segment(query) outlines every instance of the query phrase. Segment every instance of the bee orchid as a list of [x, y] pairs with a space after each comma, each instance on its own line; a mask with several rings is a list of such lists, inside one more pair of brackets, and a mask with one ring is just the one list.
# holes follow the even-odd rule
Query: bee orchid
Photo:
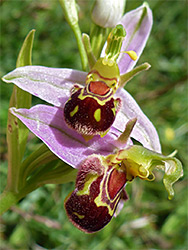
[[169, 199], [172, 199], [174, 193], [172, 185], [175, 182], [183, 175], [182, 167], [179, 160], [171, 156], [166, 157], [162, 155], [148, 150], [140, 146], [135, 145], [123, 150], [119, 150], [114, 154], [109, 155], [105, 157], [100, 155], [90, 155], [81, 165], [77, 177], [74, 191], [69, 195], [65, 201], [65, 207], [69, 218], [74, 225], [84, 232], [91, 233], [95, 232], [101, 229], [110, 222], [116, 211], [120, 201], [126, 201], [128, 197], [124, 189], [126, 183], [133, 181], [134, 178], [138, 177], [144, 180], [153, 181], [155, 177], [152, 171], [155, 168], [164, 170], [165, 174], [163, 180], [165, 187], [167, 190], [169, 195]]
[[[110, 33], [106, 44], [99, 59], [95, 60], [88, 48], [86, 35], [84, 39], [89, 61], [90, 69], [89, 73], [71, 69], [62, 69], [39, 66], [27, 66], [18, 68], [4, 76], [3, 80], [8, 83], [13, 83], [22, 89], [54, 105], [37, 105], [29, 109], [11, 107], [10, 112], [25, 124], [27, 128], [43, 141], [52, 152], [62, 160], [79, 171], [76, 178], [75, 189], [65, 200], [65, 208], [70, 221], [78, 228], [87, 233], [93, 233], [101, 229], [108, 224], [120, 206], [128, 197], [124, 189], [127, 182], [131, 182], [137, 177], [149, 181], [154, 180], [153, 168], [161, 169], [165, 172], [163, 181], [170, 200], [174, 194], [172, 186], [183, 174], [181, 163], [173, 155], [167, 156], [162, 155], [158, 135], [154, 126], [143, 113], [134, 99], [123, 87], [134, 75], [149, 68], [148, 63], [134, 67], [144, 48], [152, 26], [152, 14], [147, 4], [143, 4], [142, 6], [124, 15], [117, 26]], [[133, 145], [132, 138], [138, 141], [143, 146]], [[53, 184], [59, 176], [58, 170], [53, 177]]]
[[[13, 83], [22, 89], [46, 101], [64, 111], [62, 115], [65, 119], [66, 123], [80, 133], [87, 139], [88, 136], [99, 135], [104, 136], [112, 125], [121, 132], [123, 132], [124, 126], [129, 120], [136, 117], [137, 123], [131, 136], [147, 148], [161, 153], [160, 142], [155, 128], [149, 120], [143, 113], [135, 101], [131, 96], [123, 87], [127, 81], [131, 79], [136, 74], [141, 71], [149, 68], [148, 64], [141, 65], [134, 68], [135, 64], [139, 58], [146, 44], [152, 25], [152, 12], [147, 4], [144, 4], [135, 10], [129, 12], [122, 17], [120, 23], [126, 31], [126, 37], [119, 36], [118, 46], [115, 46], [115, 50], [111, 50], [110, 47], [114, 48], [113, 42], [108, 42], [103, 49], [100, 59], [93, 64], [89, 73], [66, 68], [62, 69], [39, 66], [26, 66], [17, 68], [3, 77], [3, 80], [8, 83]], [[134, 51], [138, 57], [133, 56], [128, 51]], [[113, 65], [106, 65], [105, 61], [110, 61]], [[52, 107], [46, 106], [47, 110]], [[123, 51], [127, 51], [127, 53], [120, 53]], [[109, 41], [114, 41], [110, 37]], [[70, 102], [70, 98], [75, 100]], [[91, 102], [89, 106], [88, 101]]]

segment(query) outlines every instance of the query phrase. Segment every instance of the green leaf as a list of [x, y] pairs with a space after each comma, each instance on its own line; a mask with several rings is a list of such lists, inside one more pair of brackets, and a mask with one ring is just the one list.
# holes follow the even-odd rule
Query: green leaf
[[[62, 161], [58, 159], [54, 154], [52, 157], [47, 159], [44, 165], [40, 161], [40, 163], [39, 167], [37, 161], [36, 163], [36, 167], [34, 166], [34, 170], [27, 179], [23, 187], [20, 189], [19, 194], [19, 199], [23, 198], [24, 197], [29, 193], [38, 188], [46, 184], [61, 184], [69, 182], [75, 181], [77, 173], [77, 170], [71, 167]], [[52, 155], [50, 151], [48, 152]], [[38, 169], [36, 168], [38, 166]]]
[[34, 177], [34, 181], [37, 183], [41, 186], [45, 184], [61, 184], [69, 182], [75, 181], [77, 174], [77, 169], [75, 169], [71, 167], [64, 162], [58, 159], [58, 160], [51, 162], [50, 162], [47, 164], [42, 168], [40, 170]]
[[[8, 172], [7, 189], [14, 192], [18, 192], [18, 186], [20, 171], [20, 166], [25, 150], [26, 143], [29, 131], [28, 130], [23, 123], [9, 112], [8, 111], [7, 133], [8, 155]], [[31, 30], [25, 39], [19, 54], [16, 65], [18, 67], [22, 66], [31, 65], [31, 57], [35, 30]], [[31, 94], [24, 91], [16, 86], [14, 86], [12, 95], [10, 101], [9, 107], [24, 108], [29, 108], [31, 105]]]
[[42, 144], [38, 149], [33, 152], [30, 156], [25, 159], [21, 165], [21, 169], [19, 179], [19, 185], [17, 193], [12, 191], [5, 190], [0, 196], [0, 215], [6, 211], [13, 205], [29, 193], [42, 186], [46, 184], [60, 184], [75, 181], [77, 173], [77, 170], [71, 167], [62, 161], [50, 151], [46, 145]]

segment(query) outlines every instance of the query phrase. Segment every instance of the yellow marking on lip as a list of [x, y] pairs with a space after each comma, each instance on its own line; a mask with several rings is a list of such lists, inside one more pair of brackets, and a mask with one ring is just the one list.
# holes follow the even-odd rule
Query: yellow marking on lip
[[93, 96], [89, 94], [87, 95], [83, 95], [84, 91], [84, 89], [82, 89], [80, 95], [79, 93], [78, 99], [83, 100], [86, 98], [90, 97], [91, 98], [92, 98], [97, 101], [98, 104], [102, 106], [106, 104], [106, 102], [107, 102], [113, 98], [113, 95], [108, 93], [106, 94], [109, 95], [108, 97], [103, 100], [100, 100], [97, 96]]
[[108, 133], [110, 129], [108, 129], [104, 132], [102, 132], [101, 131], [100, 136], [103, 137]]
[[[108, 193], [108, 188], [106, 184], [105, 186], [105, 177], [107, 174], [107, 168], [105, 168], [104, 176], [100, 184], [100, 192], [96, 198], [95, 197], [94, 203], [95, 203], [97, 207], [103, 206], [107, 207], [108, 211], [111, 217], [112, 216], [113, 216], [114, 211], [120, 199], [119, 193], [113, 198], [115, 199], [111, 199]], [[115, 202], [114, 206], [111, 209], [110, 205], [103, 201], [102, 197], [103, 193], [104, 192], [102, 192], [105, 187], [105, 190], [107, 197], [110, 202], [111, 203]], [[110, 174], [113, 170], [113, 167], [108, 174], [106, 183], [108, 184]], [[119, 199], [118, 197], [119, 195]], [[104, 165], [104, 162], [103, 163]]]
[[73, 214], [74, 214], [80, 219], [82, 219], [86, 216], [82, 215], [79, 215], [77, 212], [73, 212]]
[[84, 182], [85, 182], [84, 185], [83, 189], [79, 190], [78, 190], [76, 194], [79, 196], [80, 195], [89, 195], [90, 193], [90, 187], [94, 181], [98, 178], [98, 175], [96, 174], [88, 174], [85, 179]]
[[70, 116], [72, 117], [78, 112], [79, 106], [77, 105], [74, 109], [74, 110], [70, 112]]
[[99, 122], [101, 119], [101, 109], [99, 108], [100, 109], [96, 109], [94, 113], [94, 117], [97, 122]]
[[111, 109], [113, 113], [115, 117], [116, 115], [116, 108], [114, 107], [115, 108], [111, 108]]

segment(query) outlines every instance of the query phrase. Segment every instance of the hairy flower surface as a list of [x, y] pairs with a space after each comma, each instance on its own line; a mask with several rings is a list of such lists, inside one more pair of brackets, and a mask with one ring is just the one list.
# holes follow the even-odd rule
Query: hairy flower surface
[[114, 154], [106, 156], [96, 155], [95, 154], [88, 157], [81, 165], [78, 173], [74, 191], [69, 195], [65, 201], [65, 207], [69, 218], [72, 223], [81, 230], [88, 233], [92, 233], [101, 229], [110, 222], [117, 208], [121, 201], [126, 201], [128, 197], [124, 189], [126, 182], [132, 182], [137, 176], [143, 180], [153, 181], [155, 177], [152, 171], [155, 168], [162, 169], [165, 173], [163, 180], [166, 190], [168, 191], [169, 199], [171, 199], [174, 195], [172, 184], [178, 180], [183, 175], [182, 166], [179, 160], [171, 156], [166, 157], [146, 149], [144, 147], [135, 145], [118, 151]]

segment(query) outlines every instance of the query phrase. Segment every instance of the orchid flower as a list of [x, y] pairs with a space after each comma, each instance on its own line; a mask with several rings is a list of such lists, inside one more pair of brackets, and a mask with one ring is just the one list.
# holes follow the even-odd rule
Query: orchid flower
[[[124, 15], [120, 21], [126, 31], [126, 36], [122, 43], [121, 51], [134, 51], [137, 55], [136, 60], [132, 60], [127, 53], [118, 53], [117, 63], [120, 73], [120, 85], [114, 96], [122, 100], [121, 108], [118, 113], [114, 115], [115, 121], [113, 126], [120, 131], [123, 132], [124, 127], [128, 120], [137, 117], [137, 123], [131, 136], [147, 148], [161, 153], [161, 148], [157, 132], [155, 128], [149, 120], [143, 113], [135, 101], [127, 91], [122, 88], [126, 82], [139, 72], [149, 68], [148, 64], [141, 65], [135, 68], [133, 68], [143, 50], [149, 35], [152, 25], [152, 14], [150, 8], [145, 3], [142, 6]], [[26, 66], [17, 68], [2, 78], [6, 83], [14, 83], [20, 88], [40, 98], [61, 109], [64, 107], [65, 103], [70, 97], [70, 91], [76, 88], [74, 84], [84, 86], [87, 78], [92, 74], [80, 71], [66, 68], [64, 69], [51, 68], [40, 66]], [[106, 47], [102, 52], [102, 59], [105, 52]], [[103, 136], [105, 133], [108, 129], [105, 130]]]
[[179, 160], [172, 155], [166, 156], [147, 149], [141, 146], [133, 145], [129, 138], [137, 119], [129, 120], [123, 133], [112, 127], [107, 135], [103, 138], [94, 138], [87, 142], [84, 139], [81, 135], [67, 127], [63, 117], [63, 110], [56, 107], [48, 107], [45, 105], [37, 105], [30, 109], [19, 109], [11, 108], [11, 112], [18, 118], [37, 136], [61, 159], [73, 167], [78, 168], [78, 172], [74, 191], [65, 201], [65, 207], [70, 221], [79, 229], [87, 233], [92, 233], [101, 229], [108, 224], [117, 211], [122, 208], [122, 202], [127, 200], [127, 195], [124, 189], [126, 183], [133, 181], [134, 178], [138, 177], [144, 180], [153, 181], [155, 178], [152, 172], [153, 168], [162, 169], [165, 173], [163, 181], [168, 193], [169, 200], [173, 198], [174, 192], [172, 186], [183, 174], [182, 166]]
[[[10, 107], [11, 114], [18, 118], [23, 124], [46, 144], [49, 149], [59, 158], [74, 168], [78, 169], [75, 190], [65, 199], [65, 207], [69, 218], [74, 225], [84, 232], [91, 233], [98, 231], [108, 224], [112, 218], [118, 211], [122, 204], [128, 197], [124, 189], [127, 182], [131, 182], [134, 178], [138, 177], [144, 180], [154, 180], [153, 168], [161, 169], [165, 172], [163, 181], [170, 200], [174, 194], [172, 186], [182, 175], [182, 165], [173, 155], [167, 156], [162, 155], [158, 136], [154, 126], [143, 113], [135, 101], [124, 88], [125, 83], [138, 73], [149, 68], [147, 63], [134, 68], [135, 64], [142, 53], [150, 32], [152, 24], [152, 14], [147, 4], [144, 4], [140, 7], [124, 15], [119, 24], [110, 34], [102, 52], [101, 57], [96, 61], [90, 49], [90, 44], [87, 36], [83, 37], [91, 71], [88, 73], [71, 69], [65, 69], [49, 68], [41, 66], [26, 66], [18, 68], [3, 77], [4, 82], [13, 83], [23, 90], [40, 98], [53, 105], [37, 105], [29, 109]], [[87, 108], [80, 111], [86, 103], [78, 103], [78, 95], [82, 95], [81, 101], [85, 100], [84, 93], [87, 97], [90, 89], [92, 93], [89, 98], [96, 100], [95, 94], [100, 96], [98, 103], [102, 106], [98, 106], [92, 114], [97, 122], [111, 118], [110, 122], [106, 128], [96, 133], [85, 133], [82, 118], [85, 112], [89, 115]], [[106, 98], [112, 102], [111, 113], [101, 116], [103, 111], [97, 111], [107, 104]], [[44, 171], [44, 175], [40, 176], [38, 186], [42, 183], [51, 183], [45, 178], [50, 175]], [[79, 130], [71, 119], [79, 113], [77, 120], [79, 123]], [[131, 138], [135, 139], [144, 146], [133, 145]], [[50, 181], [54, 180], [59, 174], [59, 168]], [[67, 106], [73, 106], [72, 110], [67, 111]], [[122, 25], [126, 31], [126, 37], [122, 30]], [[28, 182], [27, 174], [23, 181]], [[109, 67], [114, 70], [109, 72]]]

